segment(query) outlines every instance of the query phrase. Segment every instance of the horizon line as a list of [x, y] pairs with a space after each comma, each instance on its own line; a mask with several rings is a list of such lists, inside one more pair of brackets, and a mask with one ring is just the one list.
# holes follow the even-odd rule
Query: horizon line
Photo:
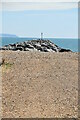
[[[20, 36], [15, 34], [9, 34], [9, 33], [0, 33], [0, 35], [12, 35], [13, 36], [14, 35], [15, 37], [18, 37], [18, 38], [38, 38], [38, 39], [41, 38], [40, 36], [39, 37], [38, 36], [37, 37], [36, 36], [34, 37], [34, 36]], [[56, 38], [63, 38], [63, 39], [78, 39], [78, 36], [77, 37], [56, 37], [54, 36], [54, 37], [50, 37], [50, 36], [49, 37], [43, 37], [44, 40], [45, 38], [53, 38], [56, 39]], [[0, 36], [0, 37], [9, 37], [9, 36]], [[10, 37], [12, 37], [10, 36]]]

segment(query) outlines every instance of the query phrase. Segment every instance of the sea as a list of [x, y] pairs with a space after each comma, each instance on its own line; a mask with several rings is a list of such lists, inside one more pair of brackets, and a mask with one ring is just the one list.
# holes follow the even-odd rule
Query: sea
[[[74, 52], [78, 52], [79, 51], [78, 46], [78, 42], [79, 44], [78, 39], [64, 38], [44, 38], [44, 39], [52, 41], [54, 43], [60, 47], [63, 48], [72, 50]], [[1, 38], [0, 36], [0, 47], [6, 45], [15, 43], [20, 42], [27, 41], [27, 40], [40, 39], [38, 38], [27, 38], [13, 37], [3, 37]]]

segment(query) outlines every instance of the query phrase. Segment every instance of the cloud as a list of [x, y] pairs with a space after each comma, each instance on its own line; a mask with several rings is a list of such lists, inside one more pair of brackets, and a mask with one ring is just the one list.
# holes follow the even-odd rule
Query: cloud
[[47, 2], [21, 2], [21, 1], [22, 0], [18, 0], [16, 1], [20, 1], [20, 2], [7, 2], [10, 0], [6, 0], [6, 3], [5, 0], [3, 0], [0, 5], [1, 6], [2, 4], [2, 10], [7, 11], [17, 11], [32, 10], [58, 10], [67, 9], [78, 8], [78, 3], [76, 2], [48, 2], [50, 0], [47, 0]]
[[0, 0], [3, 2], [79, 2], [79, 0]]

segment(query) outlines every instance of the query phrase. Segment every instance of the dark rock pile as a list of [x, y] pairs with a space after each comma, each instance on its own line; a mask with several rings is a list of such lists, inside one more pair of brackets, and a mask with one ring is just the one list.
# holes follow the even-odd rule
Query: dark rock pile
[[72, 51], [68, 49], [64, 49], [59, 47], [53, 43], [49, 40], [44, 40], [36, 39], [38, 40], [33, 40], [29, 41], [31, 40], [22, 42], [19, 43], [6, 45], [1, 48], [0, 49], [1, 50], [9, 50], [18, 51], [16, 50], [25, 51], [36, 51], [49, 52], [70, 52]]

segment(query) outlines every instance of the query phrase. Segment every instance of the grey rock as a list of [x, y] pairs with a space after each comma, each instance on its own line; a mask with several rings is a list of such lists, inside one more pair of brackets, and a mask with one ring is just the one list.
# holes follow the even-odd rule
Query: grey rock
[[18, 43], [18, 41], [16, 44], [12, 44], [6, 45], [1, 48], [0, 49], [1, 50], [9, 50], [18, 51], [16, 50], [25, 51], [35, 51], [48, 52], [71, 52], [71, 50], [67, 49], [60, 48], [60, 47], [53, 43], [49, 40], [42, 40], [39, 39], [35, 40], [31, 40]]
[[59, 52], [73, 52], [71, 50], [67, 49], [60, 49]]

